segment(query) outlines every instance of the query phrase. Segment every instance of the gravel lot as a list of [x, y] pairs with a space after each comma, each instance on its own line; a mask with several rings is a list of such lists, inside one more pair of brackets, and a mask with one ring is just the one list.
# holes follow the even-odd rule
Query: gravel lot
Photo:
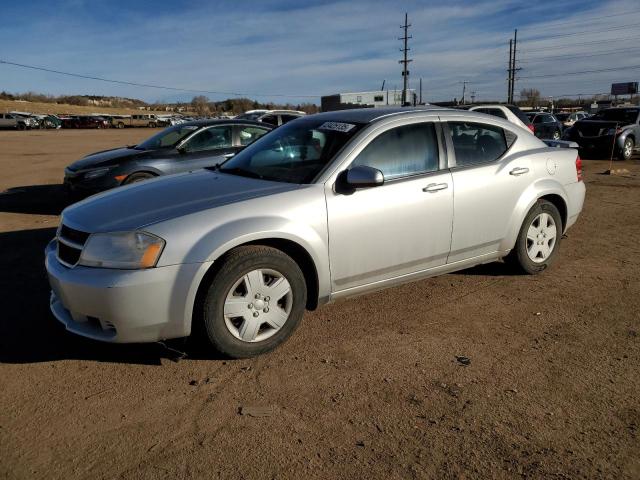
[[[149, 129], [132, 130], [0, 132], [0, 292], [3, 308], [0, 318], [0, 478], [330, 478], [640, 478], [640, 160], [614, 164], [629, 169], [630, 177], [601, 175], [609, 162], [585, 159], [587, 198], [584, 213], [563, 242], [557, 264], [538, 277], [513, 275], [500, 264], [487, 265], [330, 305], [307, 315], [292, 339], [274, 353], [247, 361], [224, 361], [209, 357], [181, 340], [168, 343], [172, 349], [188, 352], [186, 357], [161, 345], [103, 345], [67, 334], [48, 311], [48, 287], [43, 267], [43, 248], [55, 231], [64, 200], [59, 188], [64, 165], [89, 152], [138, 142], [152, 133]], [[462, 365], [456, 357], [469, 357], [470, 365]]]

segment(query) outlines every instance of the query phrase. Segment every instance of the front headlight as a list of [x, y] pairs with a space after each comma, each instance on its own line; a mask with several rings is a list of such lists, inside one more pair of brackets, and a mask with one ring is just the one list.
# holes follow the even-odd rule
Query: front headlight
[[91, 179], [99, 177], [104, 175], [111, 170], [111, 167], [105, 167], [89, 171], [84, 174], [84, 178], [88, 180], [89, 179]]
[[121, 269], [141, 269], [150, 268], [155, 266], [165, 245], [165, 241], [159, 237], [143, 232], [119, 232], [117, 233], [110, 233], [92, 234], [88, 239], [82, 251], [78, 264], [93, 267]]

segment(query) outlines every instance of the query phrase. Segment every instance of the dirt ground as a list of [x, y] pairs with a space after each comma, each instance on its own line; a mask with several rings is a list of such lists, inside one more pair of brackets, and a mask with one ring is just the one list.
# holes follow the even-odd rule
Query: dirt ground
[[[44, 479], [107, 478], [137, 479], [168, 478], [382, 478], [640, 478], [640, 160], [614, 164], [629, 169], [631, 177], [603, 176], [607, 161], [584, 160], [588, 198], [582, 216], [563, 241], [557, 264], [538, 277], [513, 275], [501, 264], [492, 264], [337, 303], [307, 314], [293, 338], [273, 353], [250, 360], [224, 362], [179, 341], [161, 344], [116, 346], [97, 343], [66, 333], [48, 311], [48, 284], [43, 269], [43, 247], [54, 234], [64, 199], [58, 186], [64, 166], [89, 152], [137, 142], [152, 132], [141, 130], [0, 132], [0, 324], [0, 478]], [[462, 356], [471, 360], [465, 367], [456, 358]]]

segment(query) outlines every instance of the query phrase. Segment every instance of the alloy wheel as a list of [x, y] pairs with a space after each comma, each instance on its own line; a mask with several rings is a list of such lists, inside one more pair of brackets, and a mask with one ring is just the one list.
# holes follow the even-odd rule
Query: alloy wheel
[[626, 141], [624, 145], [624, 151], [623, 153], [625, 158], [630, 158], [632, 154], [632, 142], [628, 141]]
[[558, 232], [556, 224], [552, 216], [547, 213], [539, 213], [533, 220], [527, 231], [527, 253], [529, 258], [536, 263], [541, 263], [547, 260], [550, 256], [555, 248]]
[[293, 303], [293, 296], [290, 283], [280, 272], [270, 269], [257, 269], [249, 272], [237, 280], [227, 294], [224, 304], [224, 318], [226, 327], [233, 336], [239, 340], [246, 342], [258, 342], [270, 338], [282, 328], [289, 317]]

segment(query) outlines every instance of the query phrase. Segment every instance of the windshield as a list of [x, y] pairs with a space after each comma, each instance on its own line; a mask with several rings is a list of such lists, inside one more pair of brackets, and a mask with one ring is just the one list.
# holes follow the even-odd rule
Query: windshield
[[221, 172], [262, 179], [299, 184], [310, 183], [334, 157], [355, 133], [362, 128], [362, 124], [334, 122], [309, 118], [296, 120], [274, 130], [253, 143], [223, 165]]
[[635, 123], [638, 116], [639, 109], [629, 109], [618, 108], [614, 109], [603, 110], [595, 114], [591, 119], [596, 120], [615, 121], [623, 123]]
[[570, 114], [566, 113], [559, 113], [555, 115], [558, 120], [561, 121], [565, 121], [569, 119]]
[[199, 129], [200, 127], [193, 125], [177, 125], [161, 131], [135, 147], [141, 149], [150, 150], [154, 149], [172, 147], [189, 135]]

